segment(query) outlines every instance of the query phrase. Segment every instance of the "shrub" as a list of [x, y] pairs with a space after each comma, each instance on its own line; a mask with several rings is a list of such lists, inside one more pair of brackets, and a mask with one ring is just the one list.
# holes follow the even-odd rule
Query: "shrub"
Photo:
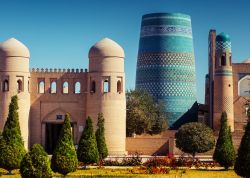
[[146, 172], [148, 174], [166, 174], [170, 172], [170, 168], [169, 168], [173, 159], [173, 158], [166, 157], [162, 158], [156, 157], [154, 157], [149, 159], [142, 165], [145, 166]]
[[176, 146], [181, 150], [186, 153], [192, 154], [194, 158], [196, 153], [201, 153], [206, 152], [210, 150], [214, 147], [215, 143], [215, 141], [212, 129], [211, 129], [205, 125], [197, 122], [193, 122], [182, 125], [181, 127], [175, 135], [176, 139]]
[[142, 159], [138, 153], [135, 153], [137, 154], [130, 156], [132, 157], [125, 157], [120, 161], [117, 160], [119, 159], [111, 160], [104, 160], [103, 163], [104, 166], [138, 166], [142, 165]]
[[198, 168], [202, 167], [202, 163], [201, 162], [198, 158], [188, 157], [181, 157], [183, 156], [179, 157], [178, 159], [175, 159], [172, 165], [172, 166], [176, 168], [177, 167], [185, 167], [190, 168], [194, 166], [196, 168]]
[[151, 174], [168, 174], [170, 172], [170, 168], [164, 167], [147, 167], [146, 169], [146, 173]]
[[149, 159], [143, 164], [143, 165], [147, 167], [151, 167], [166, 166], [170, 166], [172, 161], [172, 159], [167, 157], [161, 158], [154, 157]]
[[117, 159], [115, 160], [104, 160], [103, 163], [104, 166], [120, 166], [121, 164]]
[[99, 157], [101, 160], [107, 157], [108, 155], [108, 151], [105, 139], [105, 137], [104, 132], [105, 134], [104, 121], [103, 115], [104, 114], [100, 113], [98, 115], [98, 121], [97, 125], [98, 127], [95, 134], [96, 138], [96, 141], [99, 154]]
[[20, 170], [22, 177], [29, 177], [34, 178], [32, 177], [39, 178], [48, 178], [52, 177], [52, 171], [50, 167], [50, 162], [47, 154], [44, 150], [42, 146], [38, 144], [34, 144], [31, 149], [30, 152], [25, 155], [21, 163]]
[[245, 132], [243, 137], [242, 138], [240, 146], [238, 152], [238, 156], [236, 160], [235, 166], [234, 168], [236, 173], [240, 176], [244, 177], [249, 178], [250, 172], [250, 120], [249, 120], [245, 129]]
[[79, 144], [77, 152], [78, 160], [86, 164], [97, 163], [99, 159], [99, 155], [97, 147], [96, 140], [93, 128], [92, 121], [90, 117], [88, 117], [86, 121], [86, 125], [82, 134]]
[[64, 175], [66, 175], [70, 172], [72, 172], [76, 171], [78, 163], [77, 157], [73, 142], [72, 135], [71, 127], [70, 122], [70, 118], [69, 114], [66, 114], [63, 126], [60, 132], [60, 135], [55, 148], [52, 158], [51, 163], [51, 167], [54, 172], [58, 172]]
[[19, 169], [21, 161], [26, 153], [26, 152], [21, 134], [20, 125], [19, 125], [18, 104], [18, 99], [16, 95], [11, 98], [11, 102], [9, 106], [9, 111], [6, 123], [5, 124], [2, 135], [2, 139], [0, 141], [0, 167], [1, 167], [9, 171], [10, 174], [13, 169]]
[[216, 147], [213, 155], [213, 159], [215, 160], [222, 166], [227, 170], [229, 167], [234, 165], [236, 157], [235, 152], [233, 145], [232, 138], [231, 130], [227, 123], [227, 116], [226, 112], [223, 112], [221, 116], [221, 125], [218, 139], [217, 140]]
[[135, 153], [137, 154], [130, 156], [132, 157], [127, 157], [123, 158], [122, 163], [121, 161], [121, 166], [138, 166], [142, 164], [142, 159], [138, 153]]

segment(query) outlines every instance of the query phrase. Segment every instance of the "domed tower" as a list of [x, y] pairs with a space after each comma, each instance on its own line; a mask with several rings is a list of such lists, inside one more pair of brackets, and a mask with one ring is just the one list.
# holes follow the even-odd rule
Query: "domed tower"
[[29, 60], [30, 56], [28, 48], [23, 44], [17, 40], [12, 38], [0, 44], [0, 93], [1, 102], [0, 103], [0, 130], [3, 130], [4, 125], [8, 115], [8, 109], [10, 101], [12, 96], [18, 95], [19, 111], [18, 109], [20, 126], [23, 139], [24, 139], [25, 147], [28, 148], [29, 120], [30, 103], [29, 82], [30, 75], [29, 70]]
[[216, 55], [215, 64], [214, 85], [214, 103], [213, 126], [214, 130], [219, 130], [220, 128], [220, 120], [222, 112], [226, 112], [227, 113], [228, 123], [231, 127], [231, 130], [233, 133], [234, 129], [234, 121], [233, 94], [233, 83], [232, 68], [232, 64], [231, 41], [229, 35], [225, 34], [226, 33], [222, 33], [216, 36]]
[[98, 42], [93, 46], [91, 48], [89, 52], [89, 67], [88, 84], [87, 111], [87, 116], [91, 116], [96, 126], [97, 121], [97, 117], [98, 113], [103, 113], [105, 120], [105, 137], [109, 152], [109, 155], [121, 155], [126, 153], [125, 149], [126, 129], [126, 110], [125, 87], [124, 58], [124, 52], [121, 46], [120, 46], [115, 42], [110, 39], [106, 38]]

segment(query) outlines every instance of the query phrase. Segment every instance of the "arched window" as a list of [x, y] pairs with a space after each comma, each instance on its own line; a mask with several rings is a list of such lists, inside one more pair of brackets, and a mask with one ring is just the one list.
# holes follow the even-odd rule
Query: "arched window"
[[4, 92], [9, 91], [9, 84], [8, 80], [4, 80], [3, 85], [3, 90]]
[[91, 93], [95, 93], [96, 91], [96, 85], [95, 81], [92, 81], [91, 84], [91, 90], [90, 91]]
[[232, 56], [230, 54], [229, 59], [229, 63], [231, 67], [232, 64]]
[[221, 58], [221, 64], [222, 66], [226, 66], [226, 56], [222, 55]]
[[110, 91], [109, 81], [107, 78], [105, 81], [104, 79], [103, 88], [103, 92], [106, 93]]
[[80, 82], [76, 82], [74, 88], [75, 86], [74, 90], [75, 88], [75, 92], [73, 92], [77, 94], [81, 93], [81, 83]]
[[50, 92], [53, 94], [55, 94], [57, 89], [56, 82], [54, 80], [51, 84], [50, 88]]
[[68, 94], [68, 90], [69, 86], [68, 87], [68, 82], [65, 81], [63, 84], [63, 94]]
[[17, 80], [17, 88], [18, 92], [22, 92], [23, 90], [23, 83], [21, 79]]
[[250, 75], [247, 75], [245, 76], [238, 81], [238, 96], [249, 97], [250, 95]]
[[42, 94], [45, 93], [45, 85], [44, 81], [40, 81], [38, 85], [38, 93]]
[[119, 79], [117, 82], [117, 92], [120, 93], [122, 92], [122, 88], [121, 81]]

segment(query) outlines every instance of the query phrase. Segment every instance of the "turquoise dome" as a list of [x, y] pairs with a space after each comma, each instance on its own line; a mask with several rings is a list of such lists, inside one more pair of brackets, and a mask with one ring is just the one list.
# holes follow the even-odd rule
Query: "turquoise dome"
[[221, 33], [220, 34], [216, 36], [216, 41], [229, 42], [231, 41], [230, 36], [227, 34], [223, 32]]

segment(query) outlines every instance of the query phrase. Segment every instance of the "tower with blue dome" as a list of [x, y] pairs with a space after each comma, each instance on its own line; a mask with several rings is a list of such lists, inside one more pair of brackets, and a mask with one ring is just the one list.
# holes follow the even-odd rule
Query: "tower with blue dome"
[[231, 131], [234, 131], [234, 113], [233, 100], [234, 96], [233, 89], [233, 80], [232, 63], [232, 59], [231, 40], [228, 34], [227, 34], [223, 32], [216, 36], [216, 45], [215, 56], [214, 89], [215, 87], [213, 101], [214, 99], [213, 110], [213, 126], [214, 130], [219, 130], [220, 128], [220, 120], [222, 112], [226, 112], [227, 113], [228, 123], [231, 128]]
[[191, 19], [189, 15], [178, 13], [154, 13], [150, 14], [147, 14], [142, 17], [141, 30], [136, 73], [136, 89], [141, 89], [145, 90], [155, 98], [155, 100], [164, 104], [166, 114], [168, 121], [170, 127], [185, 113], [189, 110], [196, 100], [196, 88], [195, 65]]

